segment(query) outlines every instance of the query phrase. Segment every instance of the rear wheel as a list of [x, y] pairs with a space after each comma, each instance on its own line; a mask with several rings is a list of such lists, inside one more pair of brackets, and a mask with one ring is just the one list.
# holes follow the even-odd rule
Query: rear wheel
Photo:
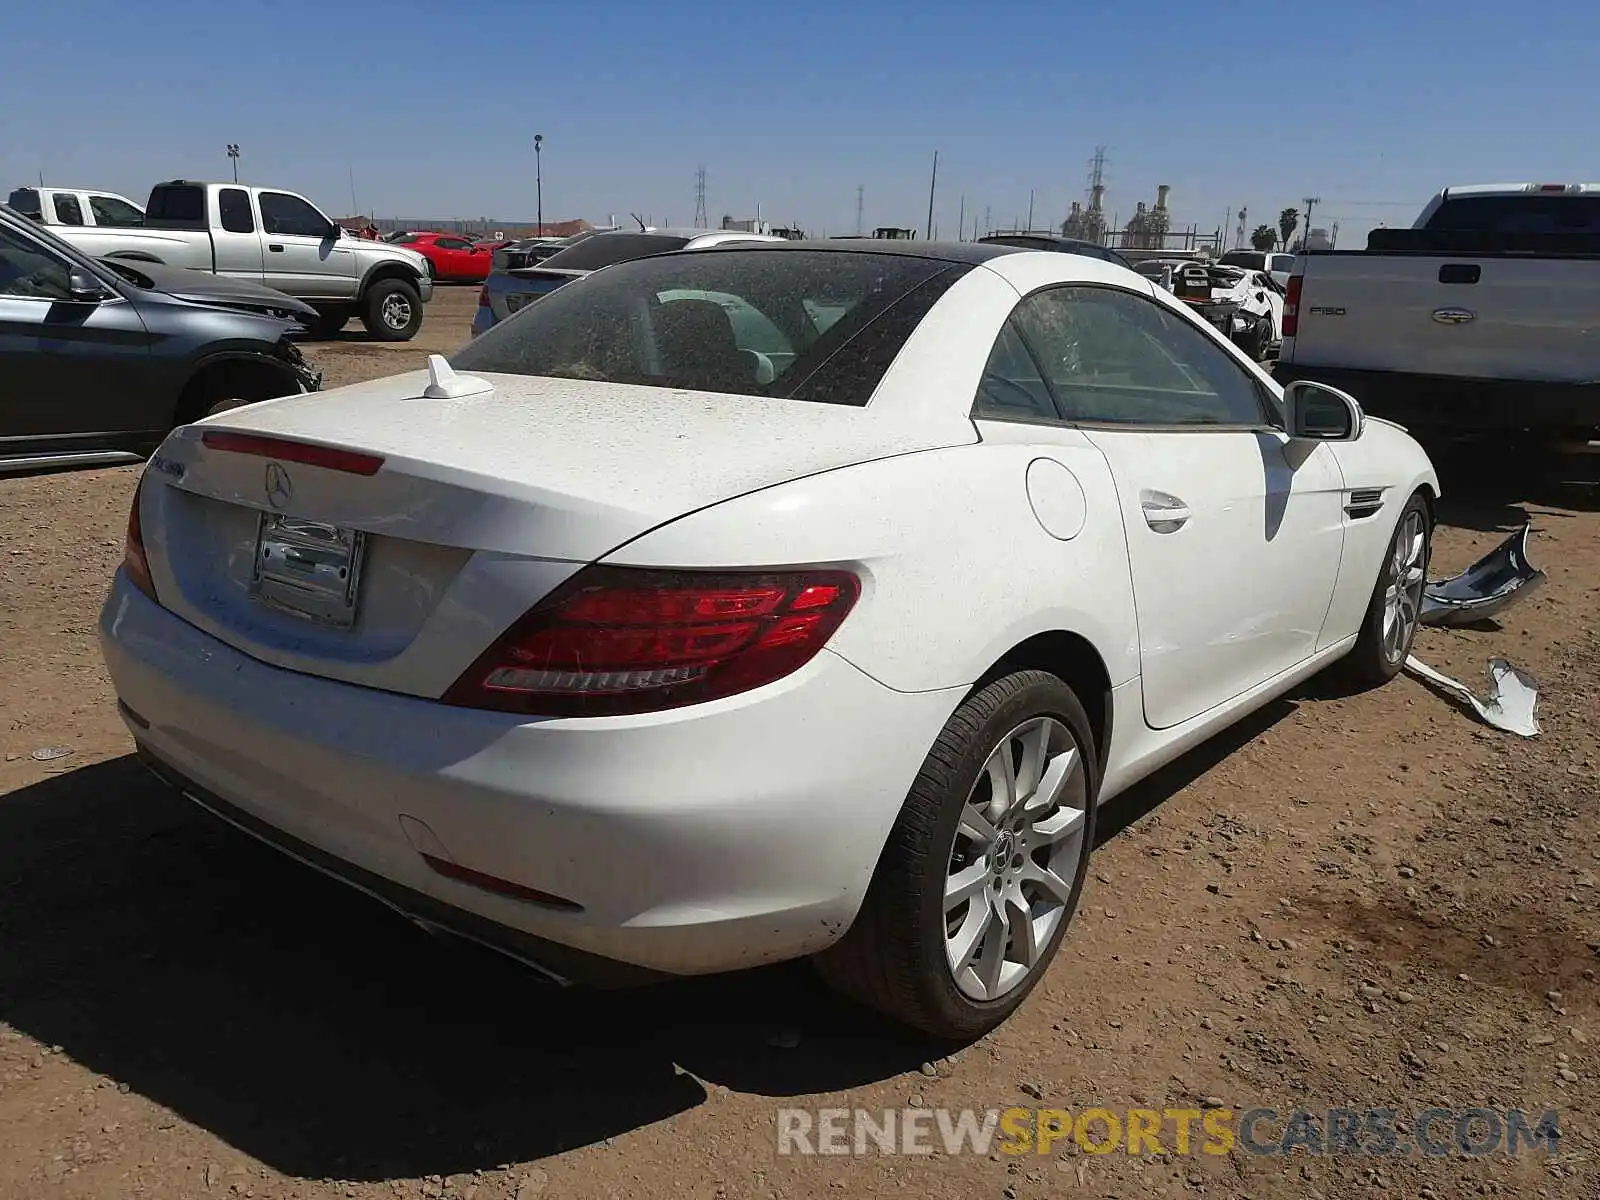
[[1375, 687], [1386, 683], [1401, 671], [1414, 643], [1420, 624], [1423, 592], [1431, 555], [1431, 520], [1427, 501], [1421, 493], [1414, 493], [1403, 508], [1378, 575], [1357, 642], [1343, 664], [1346, 675], [1357, 685]]
[[366, 330], [374, 339], [382, 341], [406, 341], [415, 336], [421, 325], [423, 316], [420, 295], [415, 287], [405, 280], [389, 278], [377, 281], [370, 286], [364, 299], [362, 319]]
[[815, 960], [822, 975], [839, 990], [905, 1024], [941, 1038], [972, 1039], [1002, 1023], [1023, 1001], [1048, 968], [1077, 906], [1092, 845], [1099, 780], [1093, 738], [1082, 706], [1068, 684], [1042, 671], [1022, 671], [999, 678], [968, 697], [950, 718], [924, 762], [891, 833], [860, 913], [845, 937]]

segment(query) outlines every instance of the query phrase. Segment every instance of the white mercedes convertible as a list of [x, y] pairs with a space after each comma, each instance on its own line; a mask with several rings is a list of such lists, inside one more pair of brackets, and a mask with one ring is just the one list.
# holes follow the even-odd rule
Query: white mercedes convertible
[[1326, 666], [1376, 686], [1400, 671], [1417, 628], [1438, 480], [1422, 448], [1339, 391], [1304, 382], [1284, 390], [1185, 304], [1127, 269], [1081, 256], [987, 246], [851, 241], [697, 250], [619, 264], [551, 295], [425, 371], [229, 411], [172, 433], [144, 471], [100, 633], [122, 714], [150, 768], [211, 812], [388, 903], [422, 925], [496, 946], [566, 981], [612, 982], [724, 971], [808, 955], [845, 992], [933, 1035], [968, 1038], [998, 1024], [1025, 998], [1058, 950], [1083, 887], [1100, 803]]

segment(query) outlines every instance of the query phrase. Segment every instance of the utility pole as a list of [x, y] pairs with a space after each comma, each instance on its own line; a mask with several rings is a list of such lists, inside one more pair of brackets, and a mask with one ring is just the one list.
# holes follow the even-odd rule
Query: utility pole
[[1030, 189], [1030, 196], [1026, 231], [1031, 232], [1033, 228], [1034, 202], [1035, 193], [1034, 189]]
[[353, 166], [348, 167], [351, 199], [351, 209], [352, 215], [359, 215], [360, 211], [357, 203], [356, 192], [353, 175]]
[[694, 228], [708, 228], [708, 217], [706, 207], [706, 169], [703, 165], [698, 168], [696, 175], [696, 205], [694, 221]]
[[1304, 202], [1306, 207], [1305, 226], [1305, 232], [1302, 237], [1302, 249], [1309, 249], [1309, 239], [1311, 228], [1312, 213], [1316, 204], [1320, 203], [1320, 197], [1305, 197]]
[[534, 139], [534, 145], [536, 160], [536, 221], [538, 229], [538, 236], [543, 237], [545, 232], [542, 214], [542, 143], [544, 139], [542, 134], [536, 133]]
[[238, 183], [238, 168], [237, 164], [240, 156], [240, 146], [236, 143], [229, 143], [226, 147], [227, 154], [230, 159], [232, 166], [234, 183]]
[[856, 202], [856, 223], [855, 232], [858, 237], [863, 234], [864, 192], [864, 184], [858, 184]]
[[965, 241], [964, 200], [964, 193], [960, 198], [958, 221], [958, 241]]
[[991, 207], [987, 204], [984, 209], [984, 235], [986, 236], [992, 232], [993, 228], [991, 214]]
[[933, 156], [932, 173], [930, 179], [930, 187], [927, 218], [924, 237], [931, 240], [935, 190], [937, 177], [938, 151], [936, 150]]

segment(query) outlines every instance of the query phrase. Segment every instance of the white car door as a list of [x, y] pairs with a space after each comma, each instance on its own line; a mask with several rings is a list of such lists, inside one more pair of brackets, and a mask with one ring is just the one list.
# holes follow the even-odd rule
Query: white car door
[[1343, 538], [1342, 475], [1328, 445], [1291, 441], [1283, 431], [1267, 384], [1195, 321], [1146, 295], [1106, 286], [1067, 285], [1035, 292], [1020, 303], [1013, 319], [1036, 357], [1064, 421], [1079, 427], [1108, 461], [1121, 504], [1137, 612], [1146, 720], [1157, 729], [1188, 721], [1299, 663], [1313, 654], [1337, 581]]
[[263, 265], [264, 283], [294, 296], [311, 299], [348, 299], [355, 295], [357, 286], [355, 252], [347, 245], [342, 246], [338, 228], [305, 199], [289, 193], [261, 190], [258, 195], [264, 246]]

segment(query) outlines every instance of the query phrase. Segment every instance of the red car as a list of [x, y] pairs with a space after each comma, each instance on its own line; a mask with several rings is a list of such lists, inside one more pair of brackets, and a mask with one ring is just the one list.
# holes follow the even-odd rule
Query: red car
[[433, 278], [441, 282], [468, 282], [481, 283], [487, 278], [492, 264], [492, 250], [487, 245], [476, 243], [461, 235], [437, 232], [411, 232], [394, 239], [392, 244], [402, 245], [421, 254], [428, 260]]

